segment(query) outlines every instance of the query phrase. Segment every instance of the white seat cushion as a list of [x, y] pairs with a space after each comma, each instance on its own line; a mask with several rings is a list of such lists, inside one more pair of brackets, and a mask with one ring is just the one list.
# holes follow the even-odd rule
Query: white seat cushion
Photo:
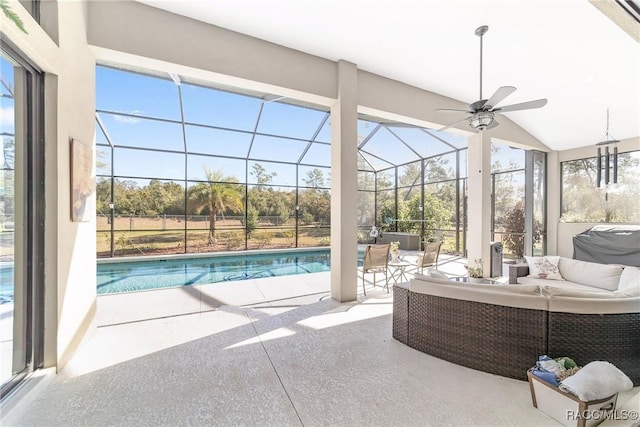
[[540, 288], [547, 286], [551, 286], [564, 289], [570, 289], [578, 291], [595, 292], [602, 292], [600, 293], [611, 292], [601, 288], [597, 288], [579, 283], [572, 282], [568, 281], [561, 281], [542, 279], [531, 277], [525, 276], [527, 277], [518, 277], [518, 284], [534, 284], [540, 286]]

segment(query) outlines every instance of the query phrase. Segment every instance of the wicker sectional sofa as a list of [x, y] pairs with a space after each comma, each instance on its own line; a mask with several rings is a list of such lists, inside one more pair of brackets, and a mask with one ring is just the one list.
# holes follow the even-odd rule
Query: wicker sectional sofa
[[[553, 357], [568, 356], [581, 365], [596, 360], [610, 361], [628, 375], [636, 386], [640, 384], [640, 270], [635, 267], [619, 267], [618, 280], [623, 289], [589, 289], [583, 284], [566, 280], [549, 280], [511, 285], [481, 284], [466, 284], [441, 278], [418, 274], [408, 283], [394, 286], [393, 317], [393, 338], [422, 352], [460, 365], [507, 377], [526, 380], [526, 372], [535, 362], [539, 355], [547, 354]], [[519, 264], [515, 280], [526, 282], [526, 270]], [[577, 268], [589, 273], [590, 278], [596, 277], [594, 266], [577, 265]], [[613, 280], [610, 276], [606, 286], [612, 287]]]

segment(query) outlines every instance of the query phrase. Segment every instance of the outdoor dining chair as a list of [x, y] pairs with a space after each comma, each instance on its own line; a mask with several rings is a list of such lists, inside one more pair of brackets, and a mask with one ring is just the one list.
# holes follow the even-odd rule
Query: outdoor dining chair
[[420, 273], [423, 273], [424, 267], [435, 267], [437, 270], [437, 265], [440, 249], [442, 245], [442, 241], [438, 240], [426, 244], [424, 252], [419, 253], [416, 261], [417, 267]]
[[373, 273], [373, 280], [374, 288], [376, 285], [376, 273], [384, 273], [385, 277], [385, 287], [389, 293], [388, 282], [388, 265], [390, 245], [388, 244], [378, 244], [374, 245], [368, 245], [365, 250], [363, 261], [363, 292], [366, 297], [365, 280], [365, 273]]

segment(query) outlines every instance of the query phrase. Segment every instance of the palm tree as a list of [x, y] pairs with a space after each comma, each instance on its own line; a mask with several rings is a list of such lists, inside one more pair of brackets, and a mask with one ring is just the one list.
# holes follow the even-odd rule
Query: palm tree
[[14, 12], [8, 4], [6, 0], [0, 0], [0, 9], [10, 20], [14, 22], [14, 23], [20, 30], [26, 34], [28, 34], [24, 26], [24, 24], [20, 17]]
[[207, 242], [211, 245], [216, 243], [216, 214], [224, 215], [227, 210], [241, 213], [244, 208], [244, 198], [242, 194], [235, 178], [225, 177], [222, 171], [215, 170], [213, 171], [205, 167], [205, 174], [208, 182], [195, 185], [189, 189], [189, 197], [190, 211], [194, 212], [198, 214], [208, 207], [209, 215], [209, 233]]

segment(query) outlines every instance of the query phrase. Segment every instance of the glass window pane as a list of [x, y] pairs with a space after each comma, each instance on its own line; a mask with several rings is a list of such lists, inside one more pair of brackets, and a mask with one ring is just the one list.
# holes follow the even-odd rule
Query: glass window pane
[[533, 253], [535, 256], [544, 255], [545, 251], [546, 217], [546, 153], [535, 151], [532, 152], [533, 160], [533, 197], [534, 243]]
[[425, 159], [425, 182], [431, 182], [451, 179], [456, 177], [456, 156], [455, 152], [439, 156], [432, 157], [428, 159]]
[[425, 238], [430, 238], [438, 235], [452, 237], [455, 239], [456, 215], [456, 181], [447, 181], [438, 183], [428, 184], [425, 185], [424, 205], [423, 205], [425, 224]]
[[305, 247], [330, 246], [331, 241], [330, 236], [331, 232], [330, 227], [326, 226], [322, 227], [312, 226], [308, 226], [306, 227], [299, 227], [298, 232], [298, 247]]
[[96, 143], [99, 144], [106, 145], [110, 145], [108, 140], [106, 136], [103, 132], [102, 129], [99, 124], [97, 118], [96, 121], [95, 129], [96, 137]]
[[390, 166], [393, 166], [393, 164], [389, 162], [375, 156], [369, 154], [363, 151], [359, 151], [359, 155], [364, 158], [369, 165], [376, 170], [379, 170], [387, 168]]
[[252, 134], [243, 132], [229, 131], [197, 126], [187, 125], [185, 129], [187, 145], [187, 150], [192, 153], [197, 153], [246, 158], [248, 153], [252, 138]]
[[2, 66], [0, 76], [2, 76], [2, 81], [0, 82], [0, 86], [2, 95], [0, 98], [0, 135], [4, 136], [9, 135], [13, 136], [15, 133], [14, 108], [14, 102], [13, 95], [7, 86], [5, 86], [5, 79], [9, 82], [13, 81], [13, 68], [7, 61], [0, 61]]
[[316, 136], [315, 141], [329, 143], [331, 143], [331, 121], [330, 116], [322, 127], [318, 135]]
[[359, 170], [358, 173], [358, 190], [362, 190], [375, 191], [375, 173], [366, 171]]
[[282, 138], [271, 137], [260, 135], [256, 135], [248, 158], [259, 160], [268, 160], [292, 162], [293, 163], [297, 162], [307, 145], [306, 142]]
[[[114, 232], [114, 248], [115, 256], [134, 256], [160, 254], [176, 254], [184, 252], [184, 230], [169, 231], [155, 230], [144, 230], [134, 231], [122, 230]], [[132, 217], [117, 218], [120, 220], [127, 221], [131, 218], [136, 223], [139, 219]], [[104, 237], [106, 233], [99, 233]]]
[[459, 151], [460, 164], [459, 167], [460, 178], [466, 178], [468, 175], [468, 151], [469, 150], [465, 149]]
[[468, 147], [468, 138], [464, 136], [452, 134], [445, 131], [440, 131], [429, 129], [426, 131], [433, 136], [451, 145], [456, 148], [460, 149]]
[[562, 184], [562, 221], [567, 222], [599, 222], [622, 223], [640, 223], [640, 151], [621, 153], [618, 157], [618, 184], [611, 183], [607, 186], [596, 188], [596, 158], [591, 158], [561, 162]]
[[326, 115], [326, 112], [279, 102], [271, 102], [264, 105], [257, 131], [263, 134], [285, 136], [303, 139], [308, 141], [312, 139]]
[[374, 170], [367, 160], [364, 158], [360, 152], [358, 152], [358, 170], [363, 170], [372, 171]]
[[96, 218], [97, 216], [96, 227], [97, 230], [110, 230], [110, 216], [111, 208], [110, 210], [111, 196], [111, 179], [109, 178], [98, 177], [96, 180]]
[[272, 227], [295, 226], [296, 204], [295, 189], [286, 187], [264, 186], [250, 186], [248, 198], [249, 202], [247, 213], [248, 218], [247, 225], [248, 231], [253, 234], [253, 230], [258, 229]]
[[114, 146], [121, 146], [147, 148], [184, 152], [184, 148], [182, 128], [181, 124], [141, 118], [134, 118], [115, 114], [99, 113], [100, 117], [110, 138]]
[[[221, 229], [216, 232], [217, 240], [216, 244], [208, 244], [208, 231], [204, 230], [194, 231], [189, 231], [187, 235], [187, 253], [197, 253], [223, 251], [230, 251], [245, 250], [245, 234], [244, 229], [235, 229], [229, 228], [227, 229]], [[223, 274], [228, 275], [228, 273]]]
[[395, 134], [414, 150], [420, 154], [423, 158], [451, 151], [454, 149], [437, 138], [416, 127], [396, 126], [389, 126], [390, 131]]
[[171, 79], [163, 79], [137, 73], [99, 66], [96, 69], [96, 109], [101, 110], [176, 120], [181, 120], [178, 89]]
[[375, 193], [367, 191], [358, 191], [358, 226], [367, 226], [369, 227], [375, 224], [375, 220], [374, 216], [375, 210]]
[[189, 153], [188, 158], [187, 176], [189, 180], [199, 180], [206, 181], [209, 173], [217, 173], [222, 177], [235, 180], [237, 182], [245, 182], [246, 176], [245, 167], [246, 169], [246, 161], [244, 160], [207, 156], [193, 155]]
[[0, 82], [0, 92], [3, 96], [3, 100], [11, 99], [13, 102], [14, 92], [13, 94], [14, 71], [14, 66], [12, 63], [5, 59], [4, 54], [0, 63], [0, 74], [2, 77], [2, 82]]
[[271, 162], [265, 162], [249, 161], [248, 163], [249, 171], [248, 182], [254, 184], [268, 184], [287, 185], [296, 186], [296, 165]]
[[525, 150], [513, 147], [500, 143], [492, 142], [491, 147], [491, 171], [495, 172], [513, 170], [525, 168]]
[[[210, 246], [210, 250], [221, 250], [227, 247], [221, 239], [220, 233], [230, 230], [242, 230], [244, 223], [246, 188], [244, 184], [237, 184], [230, 181], [223, 181], [225, 177], [214, 171], [210, 178], [216, 181], [196, 183], [189, 183], [188, 188], [187, 216], [189, 230], [200, 230], [205, 233], [198, 233], [204, 237], [206, 245]], [[192, 242], [187, 242], [193, 247]]]
[[525, 171], [515, 171], [517, 172], [495, 173], [492, 175], [494, 182], [494, 236], [493, 240], [503, 242], [505, 256], [513, 256], [517, 259], [523, 258], [524, 250], [524, 234], [525, 230], [524, 215], [524, 189]]
[[387, 189], [395, 187], [395, 168], [385, 170], [377, 172], [377, 189], [380, 190]]
[[358, 144], [365, 140], [379, 125], [377, 123], [370, 121], [359, 119], [357, 123], [358, 139]]
[[25, 92], [24, 86], [16, 81], [14, 72], [22, 77], [26, 77], [25, 71], [11, 62], [4, 52], [0, 50], [0, 84], [2, 96], [0, 100], [0, 249], [1, 266], [0, 285], [0, 336], [2, 359], [0, 366], [0, 384], [5, 385], [15, 374], [26, 368], [26, 355], [32, 347], [25, 343], [31, 335], [25, 328], [26, 320], [31, 318], [27, 310], [32, 306], [27, 297], [31, 288], [24, 275], [19, 272], [25, 269], [24, 265], [30, 258], [25, 255], [32, 246], [17, 241], [16, 230], [24, 230], [17, 235], [24, 238], [32, 222], [27, 213], [20, 209], [16, 213], [16, 204], [26, 206], [25, 198], [29, 190], [37, 188], [25, 182], [19, 176], [25, 176], [26, 156], [23, 152], [30, 147], [35, 147], [21, 131], [23, 127], [18, 127], [17, 141], [21, 149], [16, 160], [16, 149], [14, 88], [16, 84], [21, 85], [16, 94], [19, 110], [28, 108], [32, 101]]
[[104, 175], [111, 176], [111, 147], [102, 145], [96, 145], [96, 175]]
[[[114, 179], [114, 214], [116, 218], [113, 228], [122, 230], [153, 229], [166, 229], [184, 228], [180, 225], [176, 225], [176, 221], [166, 221], [167, 216], [180, 218], [184, 213], [184, 183], [179, 181], [149, 180], [138, 179], [134, 180]], [[97, 202], [99, 215], [109, 216], [111, 199], [111, 182], [109, 178], [100, 178], [97, 182]], [[126, 221], [122, 220], [122, 215], [131, 216]]]
[[329, 167], [331, 163], [331, 146], [325, 144], [313, 143], [311, 145], [300, 163], [323, 166]]
[[398, 168], [398, 183], [399, 187], [403, 187], [417, 185], [421, 183], [422, 179], [421, 162], [416, 162], [406, 165], [402, 166]]
[[[417, 198], [417, 203], [416, 207], [419, 206], [420, 199], [421, 195], [421, 187], [419, 184], [417, 185], [400, 188], [398, 189], [398, 193], [399, 201], [407, 203], [411, 201], [412, 199]], [[420, 218], [415, 217], [411, 218], [407, 218], [414, 220]]]
[[299, 166], [298, 177], [299, 175], [299, 180], [298, 184], [300, 187], [323, 188], [331, 188], [331, 172], [330, 168], [303, 166]]
[[109, 229], [107, 226], [106, 230], [100, 230], [100, 228], [104, 228], [107, 221], [107, 216], [97, 218], [97, 226], [101, 227], [96, 230], [96, 252], [98, 258], [111, 257], [111, 234]]
[[252, 97], [184, 83], [182, 87], [183, 105], [185, 116], [185, 121], [190, 123], [205, 124], [230, 129], [254, 131], [262, 103], [260, 99]]
[[123, 148], [114, 148], [114, 175], [121, 176], [147, 178], [184, 179], [184, 154], [169, 153]]
[[396, 165], [410, 162], [420, 159], [417, 155], [404, 145], [401, 141], [385, 128], [382, 128], [376, 132], [361, 149], [361, 150], [374, 155]]
[[395, 200], [395, 191], [393, 190], [388, 190], [378, 191], [376, 199], [378, 217], [376, 223], [385, 226], [385, 230], [389, 231], [396, 230], [397, 224], [393, 221], [397, 219]]
[[295, 246], [295, 228], [278, 227], [273, 229], [259, 229], [254, 231], [249, 235], [248, 244], [248, 249], [264, 249], [287, 248]]
[[308, 227], [318, 227], [330, 225], [330, 217], [331, 199], [329, 190], [307, 189], [301, 189], [298, 194], [299, 212], [299, 221], [301, 226]]

